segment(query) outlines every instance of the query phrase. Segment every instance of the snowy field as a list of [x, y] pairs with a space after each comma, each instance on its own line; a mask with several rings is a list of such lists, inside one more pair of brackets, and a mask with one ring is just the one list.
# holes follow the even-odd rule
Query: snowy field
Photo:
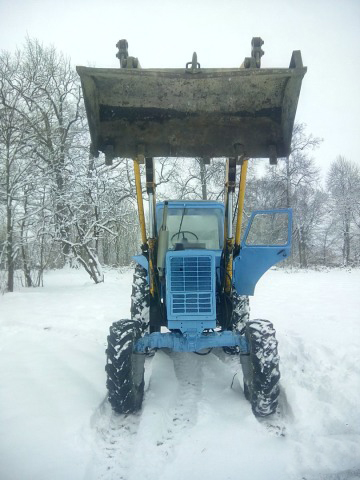
[[239, 369], [238, 360], [218, 352], [202, 357], [192, 354], [168, 354], [161, 351], [147, 360], [145, 400], [140, 414], [126, 417], [112, 414], [106, 399], [105, 350], [108, 327], [115, 320], [129, 317], [132, 272], [107, 272], [105, 284], [94, 285], [83, 271], [62, 270], [48, 273], [43, 289], [25, 289], [0, 297], [0, 480], [193, 480], [347, 480], [360, 479], [360, 271], [301, 272], [289, 273], [273, 270], [262, 278], [251, 301], [251, 318], [270, 318], [277, 330], [281, 360], [282, 388], [279, 414], [274, 418], [260, 422], [253, 417], [250, 406], [243, 396], [240, 371], [231, 387], [233, 376]]

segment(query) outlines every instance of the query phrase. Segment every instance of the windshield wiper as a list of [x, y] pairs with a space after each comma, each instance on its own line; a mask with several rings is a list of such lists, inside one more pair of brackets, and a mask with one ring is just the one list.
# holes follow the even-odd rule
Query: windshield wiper
[[182, 215], [180, 223], [178, 232], [177, 233], [178, 238], [181, 231], [183, 221], [186, 210], [187, 209], [186, 206], [184, 206]]

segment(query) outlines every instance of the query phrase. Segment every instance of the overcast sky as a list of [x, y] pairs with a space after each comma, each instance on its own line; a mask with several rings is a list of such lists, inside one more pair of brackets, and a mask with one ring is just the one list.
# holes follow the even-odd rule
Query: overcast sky
[[202, 67], [238, 67], [246, 56], [250, 55], [252, 36], [261, 36], [265, 42], [263, 49], [265, 53], [262, 62], [262, 67], [288, 67], [292, 51], [301, 50], [304, 64], [308, 69], [301, 92], [296, 121], [308, 124], [308, 132], [325, 139], [322, 145], [313, 155], [325, 175], [330, 163], [340, 154], [360, 165], [359, 139], [360, 135], [360, 0], [126, 0], [0, 0], [0, 49], [13, 50], [22, 44], [26, 35], [36, 38], [48, 45], [52, 44], [71, 58], [74, 65], [105, 67], [118, 67], [115, 45], [120, 38], [128, 39], [130, 55], [137, 56], [143, 68], [170, 67], [183, 67], [191, 58], [195, 50]]

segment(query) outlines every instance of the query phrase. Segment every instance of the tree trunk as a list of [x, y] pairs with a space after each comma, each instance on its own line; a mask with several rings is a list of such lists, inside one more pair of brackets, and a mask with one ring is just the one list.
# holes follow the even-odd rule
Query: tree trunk
[[286, 157], [286, 161], [285, 159], [286, 165], [286, 206], [287, 208], [291, 208], [291, 185], [290, 164], [289, 157]]
[[327, 260], [327, 235], [325, 235], [325, 237], [323, 245], [323, 264], [326, 268]]
[[350, 213], [348, 209], [346, 209], [344, 213], [344, 226], [343, 247], [343, 262], [346, 267], [349, 266], [350, 260], [350, 224], [351, 220]]
[[91, 248], [86, 245], [78, 245], [80, 246], [73, 245], [72, 248], [75, 257], [84, 268], [89, 275], [96, 284], [104, 282], [104, 275], [99, 261], [95, 253]]
[[14, 292], [14, 257], [13, 234], [13, 211], [11, 187], [10, 181], [11, 169], [11, 160], [9, 155], [9, 151], [10, 145], [7, 145], [6, 166], [5, 165], [6, 173], [6, 238], [6, 247], [7, 269], [7, 292]]
[[32, 287], [33, 285], [31, 274], [31, 269], [28, 261], [26, 249], [25, 244], [26, 246], [26, 241], [24, 233], [25, 231], [26, 222], [25, 218], [27, 213], [28, 199], [27, 192], [25, 189], [24, 196], [24, 217], [21, 223], [20, 232], [21, 250], [23, 269], [25, 280], [25, 287]]
[[303, 228], [301, 225], [299, 228], [298, 226], [298, 242], [299, 256], [299, 260], [300, 268], [307, 268], [308, 264], [307, 263], [307, 259], [306, 242], [304, 233]]
[[8, 193], [7, 214], [7, 240], [6, 244], [7, 262], [7, 292], [14, 292], [14, 255], [13, 240], [12, 209], [10, 193]]
[[64, 180], [63, 175], [64, 163], [65, 161], [63, 157], [56, 166], [56, 170], [55, 174], [57, 191], [56, 192], [56, 208], [55, 212], [56, 226], [58, 230], [60, 237], [62, 241], [62, 252], [64, 257], [63, 262], [65, 266], [65, 264], [69, 255], [71, 251], [70, 246], [68, 242], [70, 235], [70, 230], [67, 224], [66, 205], [63, 199], [64, 187]]

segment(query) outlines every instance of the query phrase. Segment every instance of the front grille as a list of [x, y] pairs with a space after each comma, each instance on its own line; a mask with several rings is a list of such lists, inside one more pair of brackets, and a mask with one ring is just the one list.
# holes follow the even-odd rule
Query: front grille
[[175, 255], [170, 258], [169, 266], [170, 270], [168, 280], [168, 287], [171, 298], [171, 305], [170, 312], [171, 316], [188, 315], [195, 317], [201, 315], [213, 315], [214, 311], [214, 304], [213, 300], [214, 294], [214, 278], [215, 274], [213, 257], [209, 255], [197, 255], [185, 256]]
[[183, 292], [194, 291], [211, 291], [211, 258], [202, 256], [192, 256], [190, 257], [175, 257], [171, 258], [171, 291], [174, 292], [179, 291]]
[[201, 294], [195, 293], [189, 294], [183, 293], [178, 294], [174, 294], [173, 297], [172, 312], [175, 314], [202, 314], [211, 313], [211, 293], [205, 293]]

